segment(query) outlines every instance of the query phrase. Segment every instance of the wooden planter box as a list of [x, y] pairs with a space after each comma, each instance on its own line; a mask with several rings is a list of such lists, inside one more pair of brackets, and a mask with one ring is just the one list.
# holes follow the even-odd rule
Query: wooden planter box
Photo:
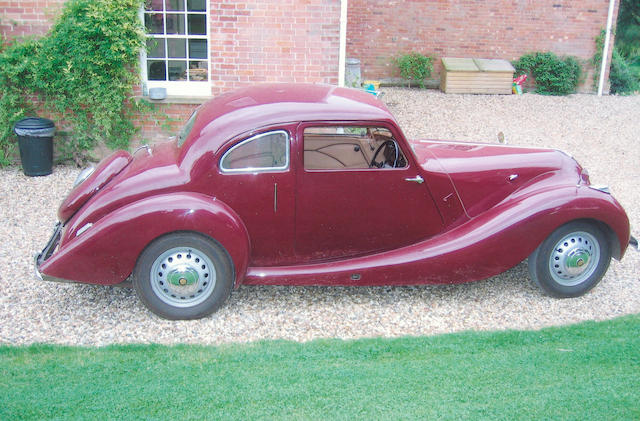
[[442, 58], [443, 68], [443, 73], [441, 77], [441, 90], [446, 93], [494, 94], [512, 94], [513, 73], [516, 71], [507, 60], [491, 59], [449, 58]]

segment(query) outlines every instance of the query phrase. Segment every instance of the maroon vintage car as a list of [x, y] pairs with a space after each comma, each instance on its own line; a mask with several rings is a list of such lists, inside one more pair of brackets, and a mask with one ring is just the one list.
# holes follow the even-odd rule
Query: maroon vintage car
[[591, 186], [587, 173], [572, 157], [555, 150], [488, 144], [406, 139], [385, 105], [366, 92], [318, 85], [267, 85], [234, 91], [209, 101], [193, 114], [176, 140], [130, 153], [119, 151], [102, 161], [96, 168], [83, 171], [57, 213], [60, 220], [49, 243], [35, 260], [39, 276], [45, 279], [111, 285], [131, 280], [141, 300], [155, 313], [169, 319], [203, 318], [221, 306], [234, 287], [245, 284], [330, 285], [395, 285], [466, 282], [497, 275], [529, 257], [530, 275], [546, 292], [559, 297], [579, 296], [594, 287], [606, 272], [611, 258], [621, 259], [631, 241], [627, 214], [605, 188]]

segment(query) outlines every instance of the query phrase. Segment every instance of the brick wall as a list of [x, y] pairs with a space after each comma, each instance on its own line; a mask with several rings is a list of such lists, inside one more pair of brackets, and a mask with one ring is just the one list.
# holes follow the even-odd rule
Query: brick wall
[[[547, 50], [562, 54], [571, 54], [588, 61], [595, 52], [594, 39], [606, 24], [608, 0], [561, 0], [547, 1], [525, 0], [409, 0], [399, 1], [377, 0], [349, 0], [347, 43], [347, 56], [361, 59], [363, 77], [379, 79], [398, 75], [390, 59], [403, 52], [416, 51], [435, 56], [471, 56], [512, 60], [529, 51]], [[213, 95], [238, 87], [260, 82], [317, 82], [337, 84], [340, 0], [210, 0], [210, 67]], [[0, 32], [6, 38], [46, 34], [65, 0], [0, 0]], [[197, 104], [160, 104], [159, 109], [179, 122], [168, 123], [174, 133]], [[136, 123], [141, 129], [140, 139], [153, 140], [166, 137], [161, 128], [163, 122], [142, 116]], [[591, 68], [583, 87], [591, 88]], [[436, 61], [436, 78], [441, 64]]]
[[304, 82], [337, 84], [338, 67], [340, 0], [225, 0], [210, 2], [210, 41], [212, 90], [214, 94], [239, 86], [263, 82]]
[[[391, 63], [391, 59], [403, 53], [414, 51], [437, 57], [473, 57], [506, 59], [511, 61], [530, 51], [551, 51], [559, 55], [573, 55], [585, 60], [591, 59], [595, 52], [595, 38], [606, 26], [609, 0], [500, 0], [458, 1], [436, 0], [432, 1], [412, 0], [397, 1], [375, 0], [349, 0], [349, 12], [347, 32], [347, 55], [361, 60], [362, 73], [365, 78], [376, 79], [399, 76], [396, 69]], [[588, 73], [583, 88], [590, 89], [592, 85], [592, 66], [586, 65]], [[442, 64], [437, 59], [435, 69], [437, 78]], [[616, 0], [615, 19], [619, 1]]]
[[34, 0], [30, 1], [6, 0], [0, 0], [0, 33], [5, 37], [10, 39], [14, 37], [22, 37], [30, 35], [43, 35], [48, 31], [56, 15], [60, 12], [61, 5], [65, 0]]
[[[338, 84], [339, 28], [340, 0], [224, 0], [210, 2], [210, 64], [212, 95], [216, 95], [232, 89], [257, 83], [278, 82], [302, 82]], [[152, 117], [144, 117], [135, 123], [141, 128], [140, 139], [155, 141], [167, 136], [166, 129], [174, 135], [198, 104], [157, 104], [159, 110], [172, 118], [173, 122], [157, 121]]]

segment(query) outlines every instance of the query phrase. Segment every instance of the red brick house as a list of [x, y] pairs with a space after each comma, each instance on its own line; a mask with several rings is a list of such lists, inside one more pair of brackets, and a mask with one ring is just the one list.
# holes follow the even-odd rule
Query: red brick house
[[[363, 78], [382, 79], [398, 76], [391, 59], [404, 52], [416, 51], [439, 58], [446, 56], [515, 59], [529, 51], [545, 51], [573, 55], [585, 61], [585, 70], [592, 75], [593, 70], [588, 62], [595, 53], [595, 38], [606, 25], [610, 0], [561, 0], [545, 1], [523, 0], [397, 0], [148, 0], [140, 15], [150, 35], [149, 52], [141, 54], [141, 84], [138, 94], [145, 93], [152, 87], [166, 87], [169, 95], [163, 110], [169, 115], [181, 119], [206, 98], [239, 86], [265, 82], [291, 82], [338, 83], [341, 46], [340, 37], [341, 25], [346, 24], [346, 56], [360, 59]], [[0, 0], [0, 31], [7, 38], [46, 33], [64, 0]], [[341, 22], [341, 8], [346, 4], [347, 20]], [[591, 79], [588, 75], [582, 90], [591, 90]], [[440, 61], [436, 60], [435, 77], [439, 77]], [[617, 14], [619, 0], [614, 0], [614, 19]]]

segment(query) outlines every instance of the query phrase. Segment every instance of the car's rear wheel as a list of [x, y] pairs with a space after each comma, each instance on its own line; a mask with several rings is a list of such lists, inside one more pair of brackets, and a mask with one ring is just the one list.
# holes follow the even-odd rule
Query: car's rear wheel
[[575, 221], [562, 226], [552, 233], [531, 255], [528, 260], [529, 270], [531, 277], [544, 291], [553, 296], [564, 298], [583, 295], [595, 286], [602, 278], [609, 267], [611, 256], [611, 250], [607, 237], [596, 224], [583, 221]]
[[229, 256], [221, 245], [207, 237], [193, 233], [180, 232], [164, 236], [156, 240], [147, 247], [140, 256], [133, 273], [133, 284], [139, 297], [148, 308], [159, 316], [169, 319], [195, 319], [204, 317], [216, 311], [229, 296], [232, 286], [232, 269]]

